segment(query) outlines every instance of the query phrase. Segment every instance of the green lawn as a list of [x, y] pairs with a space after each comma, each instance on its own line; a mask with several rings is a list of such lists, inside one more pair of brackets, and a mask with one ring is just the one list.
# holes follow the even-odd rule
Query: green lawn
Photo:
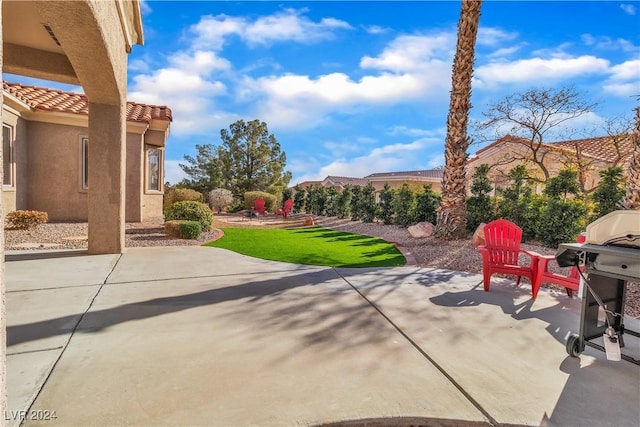
[[379, 238], [332, 230], [321, 227], [306, 227], [308, 228], [288, 229], [230, 228], [223, 228], [225, 235], [221, 239], [206, 244], [206, 246], [222, 248], [257, 258], [300, 264], [339, 267], [365, 267], [400, 266], [405, 264], [405, 258], [393, 245]]

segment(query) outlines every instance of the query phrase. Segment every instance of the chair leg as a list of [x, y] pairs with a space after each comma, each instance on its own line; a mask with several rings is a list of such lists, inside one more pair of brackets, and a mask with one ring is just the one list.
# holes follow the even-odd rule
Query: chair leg
[[487, 293], [489, 290], [490, 286], [491, 272], [486, 270], [485, 268], [484, 275], [484, 289]]
[[573, 297], [573, 290], [569, 288], [565, 288], [568, 296], [571, 297]]
[[520, 284], [521, 276], [517, 276], [517, 279], [516, 286], [519, 286]]

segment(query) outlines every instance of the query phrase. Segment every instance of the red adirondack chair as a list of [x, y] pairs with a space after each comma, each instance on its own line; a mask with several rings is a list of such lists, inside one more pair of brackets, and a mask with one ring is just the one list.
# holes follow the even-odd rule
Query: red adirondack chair
[[261, 215], [266, 215], [265, 200], [261, 198], [259, 198], [255, 200], [252, 210], [256, 212]]
[[[520, 246], [522, 235], [522, 229], [515, 224], [505, 219], [498, 219], [487, 224], [484, 228], [485, 245], [477, 247], [482, 256], [483, 262], [484, 290], [489, 291], [491, 275], [498, 273], [516, 275], [518, 286], [522, 276], [527, 277], [532, 284], [532, 289], [536, 278], [538, 264], [539, 254], [531, 251], [522, 250]], [[519, 260], [519, 254], [525, 254], [530, 257], [530, 261], [529, 265], [520, 265]]]
[[287, 217], [291, 211], [293, 206], [293, 200], [289, 199], [284, 202], [284, 203], [282, 211], [282, 214], [284, 218], [288, 218]]
[[[567, 276], [549, 271], [548, 267], [550, 262], [555, 261], [555, 257], [553, 256], [540, 255], [535, 279], [532, 290], [533, 299], [535, 299], [542, 283], [550, 283], [565, 287], [567, 293], [569, 297], [573, 297], [573, 291], [578, 291], [580, 282], [580, 274], [577, 267], [572, 268], [568, 276]], [[577, 243], [584, 243], [585, 239], [585, 235], [579, 235], [577, 239]], [[583, 266], [579, 269], [584, 270]]]

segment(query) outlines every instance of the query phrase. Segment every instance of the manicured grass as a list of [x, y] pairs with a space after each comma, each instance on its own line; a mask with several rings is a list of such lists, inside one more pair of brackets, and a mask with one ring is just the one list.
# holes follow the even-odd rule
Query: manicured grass
[[321, 227], [308, 227], [295, 229], [223, 228], [225, 236], [216, 241], [208, 243], [205, 246], [222, 248], [257, 258], [300, 264], [339, 267], [365, 267], [400, 266], [405, 264], [405, 259], [395, 246], [379, 238], [332, 230]]

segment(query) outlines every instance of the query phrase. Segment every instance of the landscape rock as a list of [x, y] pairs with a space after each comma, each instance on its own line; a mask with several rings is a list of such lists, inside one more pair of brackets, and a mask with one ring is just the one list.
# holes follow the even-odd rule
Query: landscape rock
[[312, 217], [306, 217], [304, 220], [304, 225], [307, 226], [311, 226], [315, 225], [314, 220]]
[[484, 232], [483, 234], [484, 227], [487, 225], [484, 223], [480, 223], [480, 224], [475, 231], [473, 235], [472, 240], [473, 245], [477, 247], [478, 246], [485, 245]]
[[425, 237], [429, 237], [433, 235], [435, 227], [434, 225], [428, 222], [422, 222], [408, 227], [408, 230], [411, 236], [415, 238]]

